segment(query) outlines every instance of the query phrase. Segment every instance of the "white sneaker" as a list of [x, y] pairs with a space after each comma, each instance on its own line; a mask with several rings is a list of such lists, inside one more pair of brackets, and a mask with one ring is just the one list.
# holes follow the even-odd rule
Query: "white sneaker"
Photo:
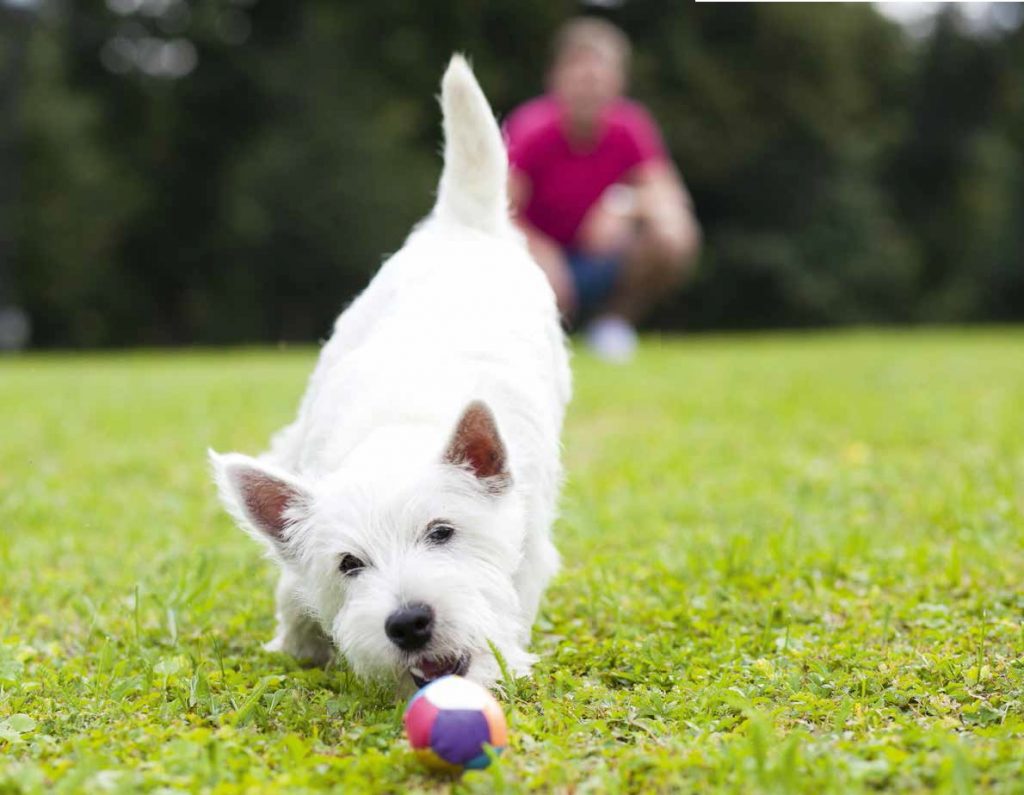
[[617, 363], [625, 363], [632, 359], [637, 346], [637, 333], [631, 324], [622, 317], [614, 315], [605, 315], [594, 320], [588, 327], [585, 333], [587, 343], [596, 356], [607, 361]]

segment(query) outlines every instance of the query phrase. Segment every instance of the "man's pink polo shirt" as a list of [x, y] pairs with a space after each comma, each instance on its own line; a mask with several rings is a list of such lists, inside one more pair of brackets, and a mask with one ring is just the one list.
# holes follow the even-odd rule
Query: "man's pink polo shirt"
[[531, 190], [523, 215], [530, 224], [562, 245], [570, 248], [586, 214], [608, 187], [622, 180], [636, 167], [647, 162], [668, 159], [660, 133], [647, 111], [637, 103], [624, 99], [615, 100], [602, 114], [597, 139], [585, 148], [574, 148], [566, 136], [561, 107], [552, 96], [542, 96], [519, 107], [506, 120], [504, 128], [512, 168], [521, 172], [529, 179]]

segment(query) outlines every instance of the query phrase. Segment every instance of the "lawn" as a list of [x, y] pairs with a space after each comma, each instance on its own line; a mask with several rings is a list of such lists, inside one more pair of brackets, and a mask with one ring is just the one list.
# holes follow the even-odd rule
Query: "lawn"
[[[943, 791], [1022, 791], [1024, 772], [1024, 332], [987, 330], [716, 337], [646, 342], [636, 363], [620, 369], [577, 355], [576, 394], [564, 437], [569, 476], [557, 535], [565, 566], [546, 598], [533, 644], [542, 657], [533, 679], [504, 683], [513, 746], [495, 767], [454, 782], [458, 791]], [[186, 792], [443, 790], [453, 783], [420, 772], [399, 731], [402, 705], [387, 688], [364, 686], [343, 669], [307, 669], [259, 647], [272, 630], [272, 568], [220, 510], [208, 480], [205, 447], [258, 452], [272, 431], [291, 418], [316, 352], [305, 349], [196, 353], [22, 357], [0, 362], [0, 792]]]

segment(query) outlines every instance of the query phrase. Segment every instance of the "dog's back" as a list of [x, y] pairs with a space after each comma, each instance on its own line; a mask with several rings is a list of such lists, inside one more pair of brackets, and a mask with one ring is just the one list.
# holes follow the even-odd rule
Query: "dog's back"
[[367, 431], [394, 423], [436, 424], [440, 433], [452, 425], [460, 407], [471, 399], [485, 399], [508, 430], [511, 461], [526, 462], [538, 458], [538, 445], [552, 448], [542, 457], [558, 459], [557, 442], [571, 387], [567, 356], [550, 285], [528, 254], [524, 242], [509, 217], [507, 202], [507, 158], [500, 131], [485, 97], [464, 60], [455, 55], [443, 79], [441, 101], [444, 114], [445, 164], [433, 213], [411, 233], [406, 245], [385, 263], [367, 290], [338, 318], [331, 341], [324, 347], [298, 420], [305, 428], [301, 444], [278, 463], [304, 470], [334, 469]]

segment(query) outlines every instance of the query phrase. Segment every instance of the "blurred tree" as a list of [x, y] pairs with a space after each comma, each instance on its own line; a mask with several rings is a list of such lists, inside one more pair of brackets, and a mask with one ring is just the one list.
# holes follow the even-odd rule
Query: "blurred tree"
[[654, 13], [650, 2], [625, 7], [623, 21], [638, 40], [645, 42], [637, 60], [636, 90], [652, 106], [692, 191], [707, 235], [705, 256], [696, 286], [660, 313], [661, 324], [748, 327], [898, 319], [907, 316], [917, 264], [913, 247], [896, 223], [878, 175], [902, 113], [895, 100], [905, 69], [905, 45], [901, 33], [866, 6], [686, 6], [686, 13]]
[[[0, 310], [14, 302], [13, 266], [14, 250], [14, 218], [19, 183], [16, 129], [9, 124], [0, 126]], [[11, 119], [15, 114], [23, 78], [24, 42], [29, 16], [21, 11], [11, 7], [0, 5], [0, 118]]]
[[117, 340], [115, 318], [121, 302], [147, 299], [147, 286], [131, 284], [117, 250], [130, 230], [131, 208], [140, 192], [141, 177], [121, 168], [104, 141], [101, 99], [74, 86], [69, 63], [71, 27], [68, 18], [56, 17], [35, 25], [28, 43], [27, 78], [23, 93], [20, 119], [22, 126], [21, 164], [22, 186], [18, 222], [19, 289], [33, 317], [38, 341], [43, 343], [104, 344]]
[[1006, 235], [1013, 227], [1013, 208], [1021, 174], [1019, 146], [1006, 137], [998, 119], [1007, 71], [1000, 66], [999, 47], [989, 40], [971, 36], [961, 29], [955, 7], [941, 14], [933, 34], [927, 42], [908, 93], [910, 117], [907, 131], [892, 162], [890, 180], [899, 211], [899, 220], [918, 243], [923, 267], [915, 292], [918, 318], [933, 321], [977, 320], [986, 316], [986, 299]]

